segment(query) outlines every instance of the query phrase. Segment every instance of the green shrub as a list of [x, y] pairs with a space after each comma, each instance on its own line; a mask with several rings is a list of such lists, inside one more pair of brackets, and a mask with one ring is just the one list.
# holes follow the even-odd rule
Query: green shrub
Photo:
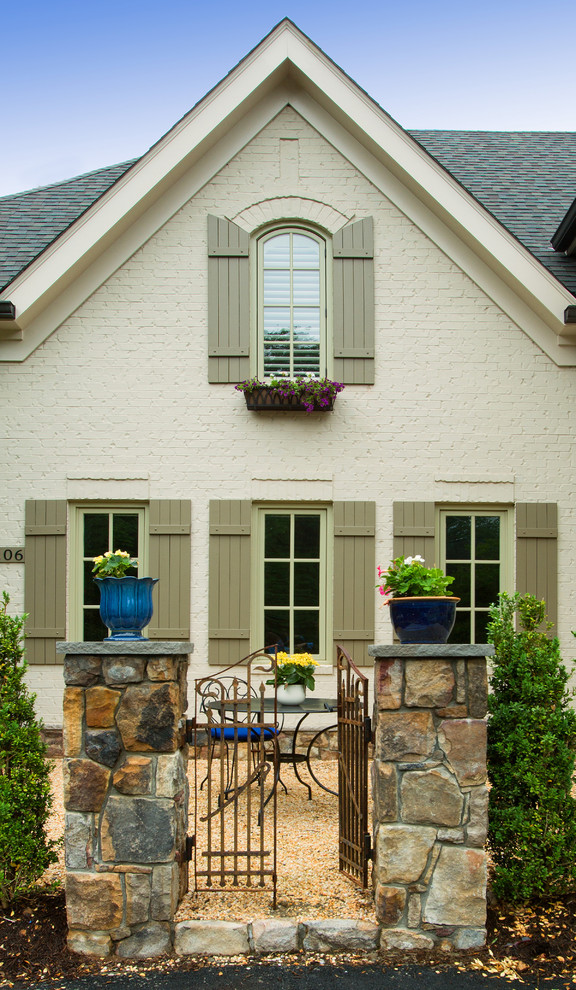
[[[562, 663], [557, 639], [550, 639], [546, 633], [546, 604], [531, 596], [501, 594], [497, 605], [491, 607], [488, 637], [496, 649], [489, 702], [488, 743], [488, 768], [491, 785], [488, 840], [494, 866], [493, 891], [498, 898], [511, 902], [521, 902], [536, 897], [549, 897], [576, 889], [576, 803], [571, 796], [576, 748], [576, 713], [570, 705], [572, 693], [566, 686], [570, 673]], [[519, 632], [515, 628], [516, 615], [519, 621]]]
[[29, 890], [50, 864], [56, 861], [56, 843], [47, 839], [45, 828], [51, 805], [51, 796], [49, 778], [50, 766], [46, 758], [46, 748], [40, 736], [41, 725], [35, 716], [34, 705], [35, 696], [31, 694], [24, 681], [26, 666], [23, 655], [23, 629], [25, 617], [12, 617], [7, 614], [9, 596], [3, 591], [3, 603], [0, 607], [0, 905], [5, 910], [12, 901]]

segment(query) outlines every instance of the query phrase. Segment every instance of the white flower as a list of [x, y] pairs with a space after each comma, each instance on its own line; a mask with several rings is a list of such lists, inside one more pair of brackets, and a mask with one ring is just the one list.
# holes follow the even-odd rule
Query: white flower
[[410, 565], [415, 562], [421, 563], [423, 564], [425, 562], [423, 557], [420, 555], [416, 555], [414, 556], [409, 556], [405, 558], [404, 563]]

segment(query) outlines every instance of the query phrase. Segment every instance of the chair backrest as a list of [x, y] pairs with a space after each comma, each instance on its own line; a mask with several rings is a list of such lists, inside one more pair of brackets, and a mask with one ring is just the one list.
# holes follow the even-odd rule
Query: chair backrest
[[[252, 720], [254, 716], [247, 708], [246, 712], [236, 709], [228, 709], [228, 719], [226, 708], [214, 709], [210, 702], [221, 703], [227, 701], [235, 701], [244, 702], [258, 697], [256, 690], [252, 687], [249, 688], [247, 681], [232, 675], [216, 678], [210, 678], [200, 683], [200, 710], [206, 713], [210, 707], [214, 713], [221, 712], [220, 720], [245, 721]], [[230, 716], [230, 711], [234, 711], [234, 717]]]

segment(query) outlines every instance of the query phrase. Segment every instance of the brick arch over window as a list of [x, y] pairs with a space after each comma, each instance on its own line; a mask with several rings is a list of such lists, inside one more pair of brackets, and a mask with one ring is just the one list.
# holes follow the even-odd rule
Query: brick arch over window
[[352, 220], [352, 214], [346, 215], [323, 202], [307, 198], [291, 196], [263, 200], [246, 208], [230, 219], [251, 235], [256, 229], [267, 224], [286, 221], [286, 219], [303, 221], [312, 225], [317, 225], [332, 234]]
[[[240, 382], [256, 372], [254, 356], [250, 354], [252, 325], [256, 315], [251, 312], [250, 273], [250, 234], [236, 223], [221, 217], [208, 216], [208, 351], [209, 361], [208, 380], [213, 383]], [[332, 240], [332, 325], [330, 329], [333, 358], [333, 374], [336, 379], [347, 384], [374, 384], [374, 266], [373, 221], [370, 216], [348, 222], [334, 232]]]

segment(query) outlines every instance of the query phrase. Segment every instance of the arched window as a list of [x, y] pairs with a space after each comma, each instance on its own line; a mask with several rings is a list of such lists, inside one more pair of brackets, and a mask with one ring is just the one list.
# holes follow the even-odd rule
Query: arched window
[[296, 227], [286, 227], [271, 231], [259, 238], [257, 247], [258, 255], [257, 289], [258, 293], [258, 376], [265, 378], [279, 376], [294, 377], [300, 375], [323, 377], [327, 374], [326, 315], [326, 241], [310, 230]]

